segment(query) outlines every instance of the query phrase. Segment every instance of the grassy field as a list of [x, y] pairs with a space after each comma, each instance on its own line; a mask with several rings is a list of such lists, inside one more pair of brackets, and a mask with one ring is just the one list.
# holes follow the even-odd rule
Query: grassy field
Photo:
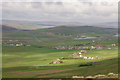
[[[3, 51], [3, 77], [20, 77], [18, 78], [23, 77], [42, 77], [40, 76], [52, 77], [54, 76], [54, 78], [56, 77], [60, 77], [61, 76], [62, 78], [67, 77], [69, 78], [75, 75], [85, 75], [83, 76], [98, 74], [106, 74], [110, 72], [118, 73], [117, 72], [118, 68], [117, 61], [117, 49], [107, 50], [106, 49], [102, 50], [98, 50], [88, 51], [89, 52], [83, 55], [86, 56], [97, 56], [100, 58], [97, 60], [93, 60], [69, 59], [62, 59], [63, 63], [59, 64], [47, 64], [50, 62], [55, 60], [60, 57], [67, 57], [71, 55], [73, 53], [78, 51], [80, 50], [60, 50], [48, 49], [24, 48], [19, 48], [12, 47], [14, 48], [4, 48]], [[54, 70], [52, 71], [57, 70], [55, 71], [64, 70], [61, 72], [49, 73], [41, 74], [41, 72], [40, 72], [37, 74], [32, 75], [32, 71], [36, 71], [36, 74], [38, 70], [39, 71], [43, 71], [46, 70]], [[78, 67], [80, 64], [88, 62], [94, 62], [92, 61], [96, 61], [99, 62], [93, 65], [94, 66], [86, 67]], [[31, 72], [31, 74], [19, 74], [19, 72], [29, 72], [27, 73]], [[60, 76], [58, 75], [63, 73], [67, 74], [65, 75], [60, 75]], [[89, 69], [89, 73], [86, 74], [86, 70], [87, 72]], [[63, 71], [67, 69], [71, 69], [67, 71]], [[18, 74], [16, 73], [14, 75], [14, 71], [15, 72], [18, 72]], [[13, 72], [13, 73], [12, 75], [11, 72]], [[54, 75], [54, 74], [56, 75], [55, 77]]]
[[[83, 27], [78, 29], [76, 27], [74, 31], [73, 28], [60, 27], [58, 28], [47, 29], [32, 31], [20, 31], [9, 33], [4, 33], [3, 39], [28, 39], [28, 43], [32, 46], [27, 47], [25, 46], [15, 47], [17, 46], [4, 46], [3, 44], [3, 66], [3, 78], [71, 78], [71, 77], [76, 75], [80, 76], [84, 76], [100, 74], [107, 74], [112, 72], [113, 73], [118, 73], [118, 47], [116, 46], [112, 47], [111, 44], [116, 44], [117, 42], [117, 38], [113, 37], [112, 36], [117, 33], [116, 30], [112, 29], [94, 28], [94, 30], [88, 27], [86, 28]], [[101, 49], [87, 50], [87, 53], [84, 53], [83, 56], [93, 57], [98, 56], [98, 59], [88, 60], [81, 59], [79, 56], [72, 56], [72, 54], [78, 52], [82, 50], [83, 49], [79, 49], [75, 50], [76, 49], [68, 50], [58, 50], [53, 48], [53, 47], [58, 46], [64, 46], [69, 45], [73, 46], [77, 44], [85, 44], [89, 43], [91, 44], [85, 46], [96, 46], [98, 42], [105, 46], [103, 49]], [[83, 35], [84, 32], [85, 34], [85, 36], [104, 36], [105, 38], [101, 40], [99, 39], [94, 39], [78, 40], [74, 40], [74, 38], [76, 38], [79, 34], [79, 37]], [[57, 64], [47, 64], [55, 60], [61, 57], [64, 57], [64, 59], [62, 59], [63, 63]], [[79, 65], [87, 63], [91, 63], [92, 62], [97, 62], [91, 66], [80, 67]], [[93, 40], [97, 41], [94, 43], [91, 41]], [[38, 47], [42, 46], [44, 47], [40, 48]], [[104, 30], [103, 32], [100, 30]], [[110, 49], [107, 48], [112, 48]]]

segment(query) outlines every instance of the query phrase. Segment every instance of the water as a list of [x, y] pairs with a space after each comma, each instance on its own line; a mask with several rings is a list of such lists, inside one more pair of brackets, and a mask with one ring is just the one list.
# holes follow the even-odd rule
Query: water
[[120, 37], [120, 35], [116, 34], [117, 35], [112, 35], [115, 37]]
[[54, 27], [55, 27], [55, 25], [43, 24], [39, 24], [37, 25], [43, 26]]
[[75, 38], [75, 40], [84, 39], [94, 39], [98, 37], [85, 37], [83, 38]]

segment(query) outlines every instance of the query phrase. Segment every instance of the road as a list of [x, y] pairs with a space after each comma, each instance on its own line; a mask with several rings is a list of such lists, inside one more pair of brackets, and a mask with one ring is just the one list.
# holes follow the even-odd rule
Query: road
[[40, 42], [42, 41], [33, 34], [32, 33], [32, 37], [38, 42]]

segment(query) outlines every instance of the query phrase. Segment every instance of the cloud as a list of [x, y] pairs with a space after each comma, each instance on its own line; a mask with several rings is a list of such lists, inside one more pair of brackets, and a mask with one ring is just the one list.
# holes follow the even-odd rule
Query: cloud
[[3, 19], [9, 19], [26, 20], [33, 20], [44, 21], [48, 21], [69, 22], [76, 22], [89, 23], [93, 23], [108, 22], [117, 21], [118, 8], [117, 5], [117, 0], [114, 1], [116, 2], [111, 2], [114, 0], [110, 0], [108, 3], [108, 0], [103, 0], [105, 1], [98, 0], [98, 2], [95, 1], [97, 0], [85, 0], [87, 1], [79, 0], [74, 0], [74, 2], [67, 1], [63, 0], [59, 1], [53, 0], [50, 2], [40, 0], [42, 1], [40, 2], [32, 2], [32, 0], [30, 2], [27, 0], [27, 2], [21, 2], [17, 1], [19, 2], [5, 2], [3, 4]]

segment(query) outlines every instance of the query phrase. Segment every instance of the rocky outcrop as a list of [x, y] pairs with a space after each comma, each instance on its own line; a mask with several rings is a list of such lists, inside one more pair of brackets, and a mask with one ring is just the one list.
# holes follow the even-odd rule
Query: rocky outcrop
[[108, 75], [102, 75], [100, 74], [92, 76], [85, 76], [87, 77], [81, 76], [72, 76], [72, 78], [91, 78], [89, 79], [96, 78], [118, 78], [118, 74], [112, 73], [108, 73]]

